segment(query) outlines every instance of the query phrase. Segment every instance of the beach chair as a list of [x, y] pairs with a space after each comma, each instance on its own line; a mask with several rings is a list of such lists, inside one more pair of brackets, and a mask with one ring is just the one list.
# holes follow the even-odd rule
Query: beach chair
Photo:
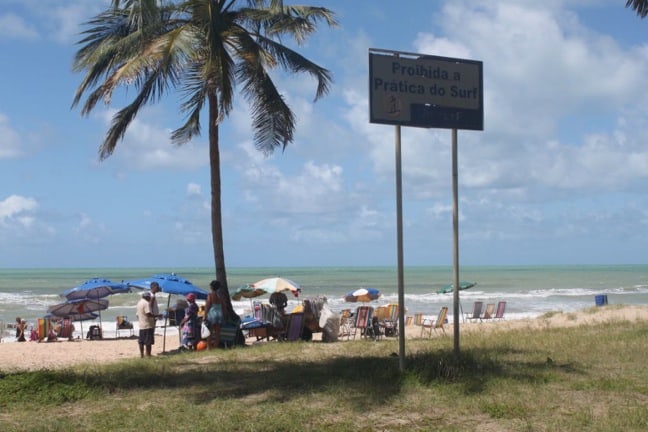
[[503, 320], [506, 307], [506, 301], [499, 301], [498, 304], [496, 313], [494, 319], [501, 320]]
[[59, 338], [71, 340], [73, 340], [73, 335], [74, 327], [71, 320], [72, 319], [65, 319], [61, 320], [60, 325], [57, 336]]
[[362, 337], [366, 337], [368, 333], [369, 328], [372, 323], [372, 319], [374, 308], [369, 306], [359, 306], [356, 310], [355, 315], [355, 319], [352, 327], [353, 331], [352, 335], [354, 340], [359, 330]]
[[439, 329], [442, 330], [443, 334], [446, 334], [444, 326], [447, 317], [448, 307], [444, 306], [440, 310], [436, 320], [428, 319], [423, 319], [422, 324], [422, 336], [425, 330], [428, 332], [428, 337], [431, 337], [433, 331], [436, 333]]
[[304, 326], [304, 312], [299, 312], [297, 313], [293, 313], [289, 315], [286, 331], [284, 335], [284, 340], [289, 341], [297, 341], [301, 339]]
[[230, 347], [236, 344], [241, 330], [239, 324], [231, 322], [229, 322], [222, 325], [220, 329], [220, 342], [225, 348]]
[[257, 340], [264, 339], [270, 340], [270, 338], [278, 339], [287, 330], [281, 315], [274, 305], [263, 303], [261, 306], [261, 320], [264, 324], [264, 328], [255, 331], [257, 338]]
[[345, 337], [349, 339], [352, 333], [352, 324], [351, 313], [350, 309], [343, 309], [340, 314], [340, 321], [338, 334], [338, 338], [342, 338]]
[[487, 304], [482, 317], [482, 320], [492, 320], [494, 317], [495, 309], [495, 305], [494, 303], [490, 303], [488, 304]]
[[405, 317], [405, 327], [413, 325], [413, 316], [410, 315]]
[[242, 329], [248, 331], [248, 337], [255, 337], [257, 341], [268, 338], [268, 333], [271, 326], [266, 322], [264, 320], [264, 310], [263, 305], [261, 301], [253, 301], [253, 320], [245, 322], [242, 326]]
[[469, 321], [473, 321], [480, 320], [480, 322], [482, 318], [483, 302], [481, 301], [477, 301], [473, 303], [475, 304], [474, 305], [472, 314], [469, 314], [464, 317]]
[[379, 323], [380, 327], [385, 336], [398, 337], [398, 304], [389, 304], [386, 308], [387, 312], [386, 316]]
[[127, 331], [129, 337], [134, 336], [134, 328], [133, 323], [129, 321], [127, 316], [120, 315], [116, 317], [116, 335], [118, 339], [120, 336], [120, 331]]
[[49, 319], [45, 318], [37, 318], [37, 325], [36, 329], [37, 337], [38, 342], [48, 339], [50, 333], [51, 327], [51, 323]]
[[422, 329], [423, 321], [423, 314], [421, 313], [415, 313], [413, 319], [413, 324], [416, 326], [421, 327], [421, 337], [423, 334], [423, 327]]

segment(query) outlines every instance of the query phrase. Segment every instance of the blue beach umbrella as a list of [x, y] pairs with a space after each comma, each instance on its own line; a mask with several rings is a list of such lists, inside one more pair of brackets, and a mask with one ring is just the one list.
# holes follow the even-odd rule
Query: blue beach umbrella
[[343, 297], [346, 302], [369, 302], [379, 298], [381, 294], [378, 289], [374, 288], [362, 288], [354, 290], [348, 293]]
[[127, 293], [131, 291], [125, 283], [115, 283], [107, 279], [95, 278], [86, 281], [80, 285], [62, 292], [62, 296], [69, 300], [82, 299], [96, 299], [105, 297], [109, 295], [121, 293]]
[[[195, 295], [197, 299], [206, 299], [208, 294], [206, 290], [195, 285], [188, 280], [179, 276], [174, 273], [156, 274], [149, 278], [129, 281], [127, 283], [128, 286], [142, 289], [150, 289], [151, 282], [157, 282], [162, 292], [170, 294], [167, 301], [167, 311], [169, 308], [171, 295], [178, 295], [185, 296], [191, 293]], [[163, 343], [163, 354], [165, 351], [166, 334], [167, 320], [168, 316], [165, 314], [164, 336]]]
[[197, 299], [206, 299], [208, 294], [206, 290], [195, 285], [188, 280], [173, 273], [167, 274], [157, 274], [147, 278], [128, 281], [125, 283], [129, 287], [133, 287], [141, 289], [150, 289], [151, 282], [157, 282], [159, 285], [162, 292], [169, 294], [180, 295], [184, 296], [190, 293], [193, 293]]

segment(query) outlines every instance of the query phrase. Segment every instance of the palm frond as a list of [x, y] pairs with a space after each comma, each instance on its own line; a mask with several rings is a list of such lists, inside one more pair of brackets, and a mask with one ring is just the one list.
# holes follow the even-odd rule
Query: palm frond
[[304, 72], [309, 74], [315, 78], [318, 84], [314, 100], [316, 101], [329, 92], [332, 81], [332, 77], [330, 73], [327, 69], [321, 67], [307, 59], [295, 51], [271, 39], [261, 37], [258, 42], [275, 57], [284, 69], [294, 73], [300, 73]]
[[240, 9], [240, 19], [253, 29], [257, 29], [258, 33], [270, 37], [276, 37], [287, 36], [293, 39], [300, 45], [317, 29], [317, 25], [321, 20], [331, 27], [336, 27], [338, 23], [333, 12], [328, 9], [322, 7], [300, 6], [295, 5], [287, 6], [283, 6], [283, 2], [273, 2], [270, 6], [265, 8], [259, 7]]
[[626, 0], [626, 8], [630, 7], [632, 9], [642, 18], [645, 18], [648, 14], [648, 0]]
[[236, 76], [244, 83], [242, 92], [250, 104], [252, 112], [252, 124], [254, 132], [254, 140], [256, 148], [268, 155], [277, 147], [285, 148], [288, 143], [292, 142], [295, 125], [294, 115], [286, 103], [269, 76], [260, 64], [255, 65], [249, 62], [240, 65]]

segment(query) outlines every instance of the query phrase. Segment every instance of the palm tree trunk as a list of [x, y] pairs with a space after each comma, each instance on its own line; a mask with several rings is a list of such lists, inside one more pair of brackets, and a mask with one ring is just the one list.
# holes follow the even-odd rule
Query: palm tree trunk
[[219, 146], [218, 101], [217, 95], [213, 92], [209, 92], [208, 98], [209, 108], [209, 146], [210, 168], [211, 192], [211, 217], [213, 250], [214, 254], [216, 273], [216, 279], [227, 289], [227, 282], [224, 253], [223, 233], [222, 226], [221, 195], [220, 160]]

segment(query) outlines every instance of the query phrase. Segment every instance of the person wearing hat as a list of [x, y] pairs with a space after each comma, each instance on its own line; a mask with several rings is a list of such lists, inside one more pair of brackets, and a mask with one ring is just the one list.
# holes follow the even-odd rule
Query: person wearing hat
[[185, 296], [189, 306], [185, 310], [185, 315], [180, 324], [182, 337], [180, 350], [195, 350], [197, 343], [200, 339], [200, 329], [198, 321], [198, 307], [196, 303], [196, 297], [194, 293], [190, 293]]
[[141, 298], [136, 305], [136, 310], [139, 327], [138, 345], [139, 345], [140, 356], [143, 358], [146, 353], [147, 358], [151, 356], [152, 346], [154, 343], [154, 335], [156, 316], [152, 311], [151, 306], [151, 292], [146, 291], [141, 294]]

